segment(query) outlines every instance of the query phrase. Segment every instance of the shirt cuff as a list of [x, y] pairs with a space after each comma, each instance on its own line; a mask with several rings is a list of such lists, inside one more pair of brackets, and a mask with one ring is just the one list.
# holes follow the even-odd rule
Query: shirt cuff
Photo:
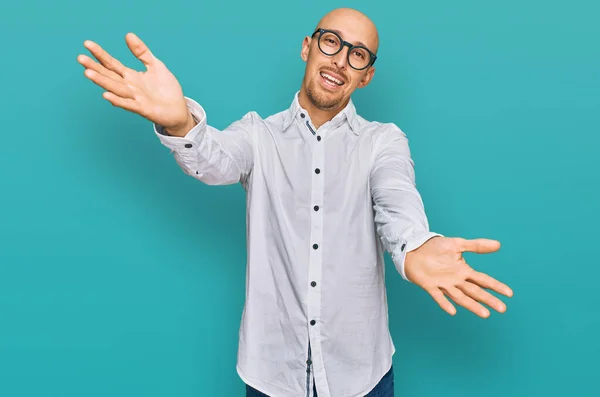
[[182, 137], [169, 135], [166, 131], [165, 127], [159, 124], [153, 123], [154, 131], [161, 143], [173, 151], [188, 150], [198, 145], [206, 128], [206, 114], [202, 106], [190, 98], [185, 97], [186, 105], [192, 116], [197, 123], [186, 135]]

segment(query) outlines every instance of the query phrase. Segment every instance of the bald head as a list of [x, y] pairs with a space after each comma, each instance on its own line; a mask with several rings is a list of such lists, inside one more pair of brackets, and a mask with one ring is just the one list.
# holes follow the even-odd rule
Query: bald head
[[377, 53], [379, 44], [379, 38], [377, 29], [372, 20], [363, 13], [355, 9], [349, 8], [337, 8], [326, 14], [318, 23], [317, 28], [337, 30], [342, 34], [342, 38], [355, 44], [361, 43], [370, 49], [373, 53]]

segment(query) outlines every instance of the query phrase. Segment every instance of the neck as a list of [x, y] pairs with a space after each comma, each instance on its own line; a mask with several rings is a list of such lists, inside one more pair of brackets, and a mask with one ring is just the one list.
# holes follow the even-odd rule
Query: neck
[[302, 88], [299, 93], [298, 98], [299, 103], [301, 107], [305, 109], [308, 113], [313, 125], [318, 128], [322, 125], [336, 116], [347, 104], [349, 100], [347, 100], [337, 107], [338, 108], [324, 110], [317, 107], [312, 103], [308, 97], [304, 88]]

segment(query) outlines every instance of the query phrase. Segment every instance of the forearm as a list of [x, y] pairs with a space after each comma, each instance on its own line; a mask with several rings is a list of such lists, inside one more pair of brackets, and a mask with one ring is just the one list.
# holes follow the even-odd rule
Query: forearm
[[254, 114], [248, 114], [243, 118], [233, 123], [223, 130], [219, 130], [208, 124], [206, 114], [203, 108], [193, 100], [186, 98], [190, 117], [185, 126], [175, 128], [167, 130], [162, 126], [154, 124], [155, 132], [161, 142], [171, 150], [178, 164], [185, 173], [209, 185], [226, 185], [243, 181], [250, 172], [253, 164], [253, 127], [258, 117]]
[[395, 266], [403, 278], [407, 279], [404, 269], [406, 255], [422, 245], [431, 238], [442, 235], [430, 230], [421, 197], [413, 186], [406, 189], [388, 189], [384, 191], [374, 192], [374, 198], [375, 222], [377, 226], [377, 231], [384, 247], [389, 252]]

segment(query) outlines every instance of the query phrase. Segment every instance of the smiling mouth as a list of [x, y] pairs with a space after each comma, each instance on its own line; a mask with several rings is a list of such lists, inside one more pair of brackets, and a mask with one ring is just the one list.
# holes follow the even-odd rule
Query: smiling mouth
[[323, 79], [325, 83], [334, 86], [342, 86], [344, 83], [344, 81], [334, 77], [326, 72], [320, 72], [320, 75]]

